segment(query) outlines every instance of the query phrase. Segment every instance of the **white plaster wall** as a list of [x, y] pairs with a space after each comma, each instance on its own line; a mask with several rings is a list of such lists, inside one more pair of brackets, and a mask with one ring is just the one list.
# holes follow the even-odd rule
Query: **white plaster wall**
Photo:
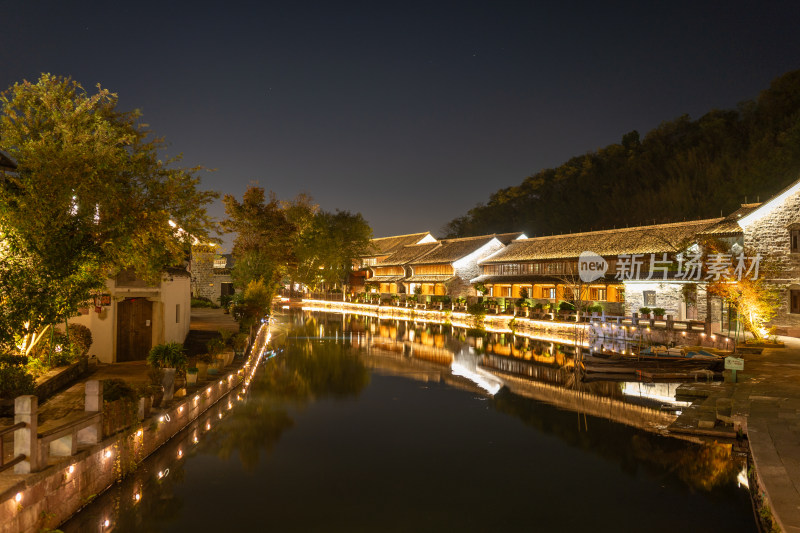
[[[88, 353], [89, 356], [94, 355], [103, 363], [111, 363], [115, 361], [115, 341], [116, 328], [116, 303], [112, 295], [112, 305], [102, 307], [101, 313], [96, 313], [94, 307], [90, 307], [88, 315], [80, 315], [69, 319], [68, 324], [80, 324], [86, 326], [91, 330], [93, 341]], [[114, 291], [115, 283], [112, 279], [106, 280], [106, 291], [113, 295]]]
[[[160, 295], [160, 306], [154, 305], [154, 315], [156, 315], [156, 307], [160, 308], [159, 318], [162, 323], [161, 330], [158, 341], [155, 337], [155, 327], [154, 331], [154, 344], [169, 342], [176, 342], [183, 343], [190, 328], [190, 312], [191, 285], [189, 276], [177, 276], [172, 276], [172, 282], [167, 279], [162, 281]], [[176, 322], [176, 305], [180, 305], [180, 313]]]
[[453, 263], [454, 271], [456, 278], [448, 284], [447, 289], [448, 293], [453, 299], [462, 296], [473, 296], [477, 295], [474, 287], [470, 284], [470, 280], [478, 277], [481, 273], [481, 268], [477, 263], [505, 247], [497, 238], [492, 240], [471, 254]]

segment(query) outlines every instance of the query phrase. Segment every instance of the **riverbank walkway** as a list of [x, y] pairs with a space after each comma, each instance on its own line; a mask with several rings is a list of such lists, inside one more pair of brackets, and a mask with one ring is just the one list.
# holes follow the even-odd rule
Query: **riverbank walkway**
[[[106, 364], [101, 363], [90, 367], [89, 373], [65, 389], [41, 403], [38, 410], [40, 430], [61, 420], [84, 412], [85, 392], [85, 381], [92, 380], [121, 379], [134, 386], [150, 384], [149, 368], [145, 361], [132, 361], [120, 363]], [[210, 338], [218, 334], [219, 328], [238, 333], [238, 323], [228, 314], [224, 314], [223, 309], [193, 308], [191, 312], [190, 335], [194, 332]], [[0, 492], [2, 492], [5, 478], [12, 479], [15, 475], [10, 472], [5, 472], [0, 475]], [[13, 416], [0, 418], [0, 428], [13, 425]], [[13, 448], [13, 439], [7, 439], [5, 452], [9, 457]]]
[[760, 355], [744, 355], [745, 362], [744, 379], [734, 385], [732, 392], [732, 416], [744, 421], [743, 428], [747, 435], [755, 467], [774, 517], [784, 533], [800, 533], [800, 338], [780, 337], [786, 348], [768, 348]]

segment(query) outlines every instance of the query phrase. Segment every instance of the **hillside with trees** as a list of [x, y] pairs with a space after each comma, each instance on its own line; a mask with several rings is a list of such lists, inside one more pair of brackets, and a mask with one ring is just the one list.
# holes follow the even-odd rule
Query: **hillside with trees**
[[546, 169], [526, 178], [520, 185], [498, 190], [483, 204], [479, 204], [463, 216], [450, 221], [443, 230], [449, 238], [524, 230], [529, 236], [678, 221], [729, 214], [744, 202], [767, 198], [800, 177], [800, 71], [792, 71], [778, 78], [754, 101], [743, 102], [736, 109], [713, 110], [695, 121], [685, 115], [662, 124], [641, 138], [636, 130], [623, 135], [620, 142], [571, 159], [557, 168]]

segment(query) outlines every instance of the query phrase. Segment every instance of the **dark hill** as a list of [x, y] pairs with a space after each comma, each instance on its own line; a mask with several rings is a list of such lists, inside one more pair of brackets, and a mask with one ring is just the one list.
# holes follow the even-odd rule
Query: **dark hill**
[[734, 211], [745, 200], [765, 199], [800, 177], [800, 71], [792, 71], [775, 80], [756, 100], [742, 103], [736, 109], [711, 111], [697, 120], [684, 116], [661, 124], [642, 139], [636, 130], [625, 134], [620, 142], [571, 159], [559, 167], [543, 170], [527, 178], [520, 185], [496, 191], [486, 204], [481, 204], [443, 227], [448, 237], [524, 231], [530, 236], [717, 216]]

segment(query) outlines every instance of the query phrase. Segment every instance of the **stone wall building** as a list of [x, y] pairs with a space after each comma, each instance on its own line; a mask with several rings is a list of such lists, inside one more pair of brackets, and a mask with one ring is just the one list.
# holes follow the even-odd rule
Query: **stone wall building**
[[762, 274], [779, 293], [779, 305], [776, 309], [776, 314], [771, 323], [779, 334], [800, 336], [800, 179], [772, 198], [737, 219], [744, 235], [744, 253], [749, 256], [760, 254], [763, 258]]

